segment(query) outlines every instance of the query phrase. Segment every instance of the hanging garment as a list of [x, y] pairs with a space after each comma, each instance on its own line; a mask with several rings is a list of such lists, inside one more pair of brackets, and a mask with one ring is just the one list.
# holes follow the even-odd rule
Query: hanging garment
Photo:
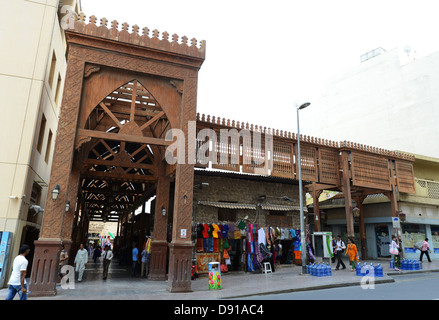
[[219, 239], [217, 238], [213, 238], [213, 252], [219, 252]]
[[209, 237], [208, 232], [209, 228], [208, 224], [203, 224], [203, 228], [202, 233], [203, 238], [207, 238]]
[[201, 224], [197, 224], [197, 238], [203, 238], [203, 225]]
[[213, 234], [214, 228], [212, 224], [209, 224], [208, 234], [209, 238], [213, 238]]
[[260, 265], [264, 259], [263, 259], [260, 249], [259, 244], [258, 244], [254, 246], [256, 247], [255, 248], [257, 260], [259, 263]]
[[202, 238], [197, 238], [196, 247], [196, 252], [200, 252], [199, 253], [204, 251], [203, 242], [204, 239]]
[[224, 239], [228, 237], [228, 232], [229, 228], [228, 225], [224, 224], [223, 226], [222, 224], [222, 238], [224, 238]]
[[210, 238], [207, 238], [208, 246], [208, 250], [206, 251], [210, 252], [213, 252], [214, 250], [214, 238], [212, 237], [208, 237]]
[[219, 224], [218, 227], [219, 229], [217, 233], [218, 234], [218, 238], [221, 239], [223, 238], [223, 225]]
[[224, 238], [223, 241], [224, 241], [223, 246], [224, 249], [228, 249], [230, 248], [230, 244], [228, 239], [226, 238]]
[[203, 250], [204, 252], [208, 252], [208, 238], [203, 238]]
[[235, 233], [234, 235], [235, 228], [234, 224], [230, 224], [226, 225], [228, 226], [228, 233], [227, 235], [228, 239], [235, 239]]
[[212, 234], [213, 238], [218, 238], [218, 234], [219, 228], [217, 224], [212, 224], [212, 229], [213, 227]]
[[222, 238], [218, 238], [218, 248], [219, 252], [223, 252], [223, 251], [224, 247], [223, 249], [224, 239]]

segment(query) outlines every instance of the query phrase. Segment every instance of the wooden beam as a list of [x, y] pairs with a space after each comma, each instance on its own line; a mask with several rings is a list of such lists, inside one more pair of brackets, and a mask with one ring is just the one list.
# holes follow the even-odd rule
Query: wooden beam
[[81, 172], [81, 176], [84, 177], [96, 178], [103, 179], [113, 179], [127, 181], [149, 182], [154, 181], [158, 178], [155, 176], [136, 175], [134, 174], [124, 174], [115, 172], [89, 171], [84, 171], [86, 172]]
[[107, 166], [122, 167], [135, 168], [149, 170], [156, 172], [158, 170], [156, 166], [152, 164], [146, 164], [130, 162], [120, 161], [114, 161], [95, 159], [88, 159], [84, 161], [84, 164], [99, 165]]
[[141, 136], [137, 136], [125, 134], [113, 133], [98, 131], [83, 129], [77, 129], [77, 136], [85, 136], [93, 138], [106, 139], [116, 141], [122, 141], [143, 144], [147, 144], [163, 146], [168, 146], [175, 142], [171, 141], [167, 141], [163, 139]]

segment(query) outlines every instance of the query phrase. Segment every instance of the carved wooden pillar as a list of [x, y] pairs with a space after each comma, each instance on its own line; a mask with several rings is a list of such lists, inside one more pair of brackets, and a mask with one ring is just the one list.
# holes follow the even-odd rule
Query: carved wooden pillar
[[[58, 126], [56, 140], [47, 196], [45, 206], [40, 237], [35, 243], [35, 248], [34, 259], [32, 269], [31, 282], [29, 287], [32, 296], [51, 295], [56, 294], [56, 279], [57, 275], [60, 247], [62, 239], [63, 218], [65, 214], [66, 201], [69, 199], [68, 194], [71, 177], [72, 166], [76, 128], [81, 96], [79, 93], [81, 92], [84, 69], [84, 62], [77, 58], [74, 50], [69, 50], [69, 60], [66, 73], [70, 76], [66, 78], [62, 104]], [[56, 201], [52, 200], [51, 196], [51, 192], [58, 184], [60, 187], [60, 192]]]
[[368, 259], [367, 258], [367, 251], [366, 236], [364, 218], [363, 201], [365, 200], [366, 196], [360, 196], [355, 198], [355, 202], [357, 203], [357, 208], [360, 209], [359, 227], [360, 235], [360, 242], [362, 258], [364, 260]]
[[73, 238], [72, 237], [73, 225], [75, 217], [79, 212], [80, 205], [77, 203], [78, 199], [78, 191], [80, 175], [80, 162], [76, 160], [73, 164], [69, 184], [67, 199], [70, 203], [69, 210], [65, 212], [63, 220], [62, 228], [61, 239], [69, 256], [71, 255], [70, 248], [71, 250], [72, 242]]
[[[159, 173], [157, 185], [156, 201], [154, 219], [154, 232], [151, 244], [151, 256], [150, 269], [148, 278], [152, 280], [166, 280], [166, 267], [168, 246], [167, 239], [167, 225], [169, 210], [170, 177], [166, 175], [166, 163], [162, 161], [159, 165]], [[163, 207], [167, 213], [163, 216], [162, 212]]]
[[[193, 199], [194, 166], [188, 157], [188, 152], [185, 155], [185, 163], [181, 164], [177, 163], [175, 181], [174, 209], [173, 224], [172, 241], [170, 245], [170, 252], [167, 290], [171, 292], [191, 292], [192, 243], [191, 238]], [[196, 121], [196, 115], [197, 77], [197, 72], [189, 78], [185, 79], [183, 90], [183, 107], [181, 113], [181, 128], [183, 132], [188, 133], [189, 127], [189, 121]], [[185, 142], [185, 150], [192, 148], [196, 141], [189, 141], [189, 135]]]
[[317, 191], [316, 188], [316, 183], [314, 182], [312, 183], [313, 187], [312, 194], [313, 198], [313, 202], [314, 220], [315, 231], [320, 233], [321, 229], [321, 220], [319, 206], [319, 197], [322, 192], [323, 191]]
[[342, 151], [342, 155], [343, 175], [342, 180], [343, 186], [343, 190], [345, 202], [345, 206], [346, 220], [348, 237], [354, 238], [354, 227], [352, 210], [351, 206], [352, 206], [351, 190], [350, 183], [350, 175], [349, 158], [350, 154], [346, 151]]

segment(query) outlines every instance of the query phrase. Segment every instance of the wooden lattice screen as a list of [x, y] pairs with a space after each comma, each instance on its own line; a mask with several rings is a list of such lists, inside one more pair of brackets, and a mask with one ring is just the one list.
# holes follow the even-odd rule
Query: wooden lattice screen
[[236, 137], [231, 135], [227, 137], [227, 141], [221, 141], [221, 137], [218, 131], [216, 144], [213, 149], [216, 150], [216, 163], [213, 163], [212, 166], [214, 168], [233, 171], [240, 171], [240, 140], [239, 133]]
[[339, 162], [339, 153], [336, 149], [331, 149], [319, 148], [319, 179], [320, 183], [331, 184], [337, 185], [340, 183]]
[[[301, 157], [301, 165], [302, 179], [306, 181], [316, 182], [318, 181], [317, 158], [317, 152], [316, 147], [309, 145], [301, 143], [300, 147], [301, 151], [300, 153]], [[298, 167], [298, 161], [296, 165]], [[298, 168], [296, 168], [296, 169], [298, 173]]]
[[380, 188], [384, 190], [391, 190], [388, 161], [387, 159], [375, 156], [363, 154], [352, 152], [351, 155], [352, 177], [352, 181], [354, 186], [359, 186], [369, 188]]
[[399, 192], [412, 193], [416, 193], [414, 181], [414, 177], [413, 166], [411, 163], [407, 163], [399, 161], [396, 161], [396, 168], [397, 184], [398, 190]]
[[293, 149], [293, 144], [291, 143], [274, 140], [273, 144], [272, 163], [273, 164], [272, 169], [271, 175], [276, 176], [290, 178], [294, 179], [294, 172]]
[[[265, 142], [265, 136], [262, 134], [260, 139], [253, 139], [249, 136], [247, 137], [243, 137], [242, 151], [243, 157], [242, 171], [248, 173], [255, 173], [255, 169], [258, 168], [262, 169], [266, 167], [266, 161], [268, 161], [268, 157], [266, 157]], [[246, 143], [245, 139], [249, 139]]]

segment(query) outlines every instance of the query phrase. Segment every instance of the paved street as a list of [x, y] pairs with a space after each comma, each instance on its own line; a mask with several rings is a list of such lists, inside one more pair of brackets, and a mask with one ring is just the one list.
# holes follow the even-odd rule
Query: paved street
[[[360, 286], [352, 286], [318, 290], [287, 293], [275, 294], [259, 296], [253, 296], [249, 299], [256, 300], [332, 300], [336, 299], [345, 300], [439, 300], [439, 292], [437, 289], [439, 286], [439, 273], [433, 272], [431, 273], [426, 273], [402, 275], [393, 276], [395, 282], [379, 284], [370, 289], [365, 290]], [[250, 298], [238, 298], [244, 300]]]
[[[75, 289], [67, 289], [57, 286], [58, 295], [51, 297], [29, 297], [29, 300], [175, 300], [187, 301], [192, 300], [247, 299], [289, 299], [293, 300], [304, 299], [329, 299], [334, 298], [334, 294], [342, 295], [344, 299], [352, 300], [361, 299], [439, 299], [439, 293], [434, 292], [433, 288], [439, 286], [439, 261], [425, 262], [423, 270], [395, 272], [389, 268], [389, 261], [367, 261], [375, 264], [380, 263], [384, 266], [384, 278], [374, 278], [375, 289], [365, 290], [361, 288], [362, 278], [347, 270], [332, 271], [332, 276], [324, 277], [316, 277], [308, 275], [301, 275], [301, 266], [286, 265], [276, 268], [276, 272], [272, 274], [250, 273], [239, 272], [222, 274], [222, 290], [208, 290], [208, 278], [202, 277], [197, 280], [192, 281], [192, 292], [186, 293], [171, 293], [166, 290], [167, 281], [152, 281], [147, 279], [130, 277], [129, 266], [119, 266], [118, 261], [113, 261], [110, 267], [109, 275], [106, 281], [102, 280], [102, 264], [88, 262], [82, 283], [74, 282]], [[0, 300], [5, 298], [7, 294], [7, 289], [0, 289]]]

